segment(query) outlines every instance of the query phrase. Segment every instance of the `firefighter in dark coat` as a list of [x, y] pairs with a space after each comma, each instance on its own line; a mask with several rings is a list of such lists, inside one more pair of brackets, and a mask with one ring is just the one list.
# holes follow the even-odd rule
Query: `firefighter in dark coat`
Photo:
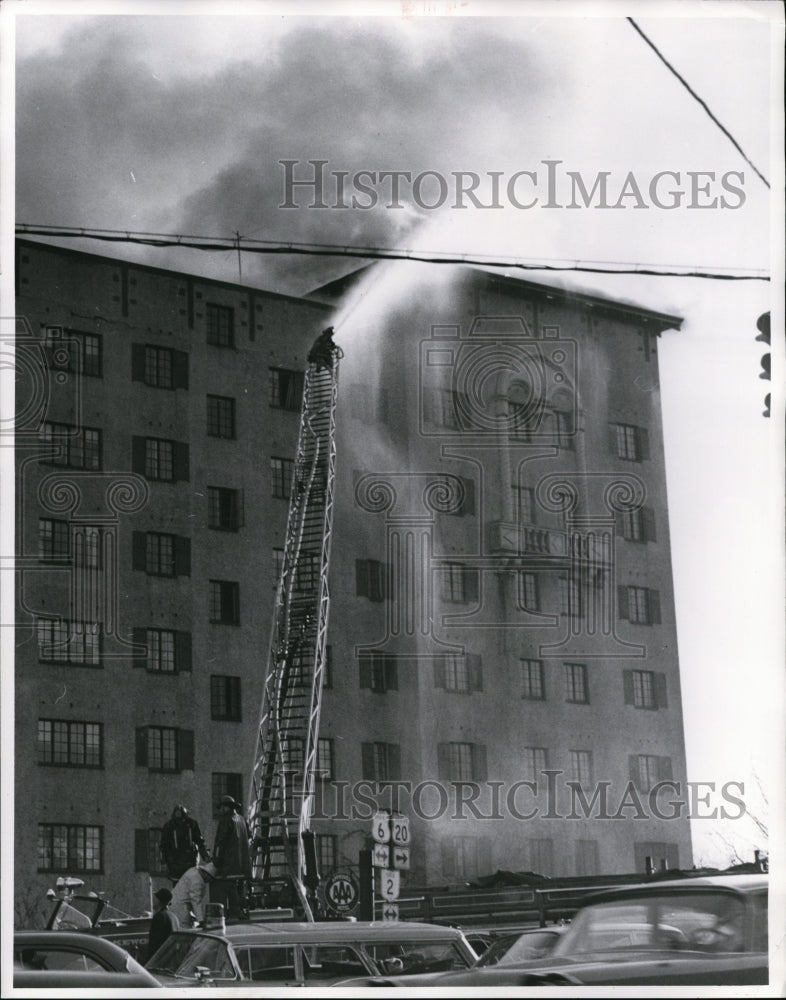
[[154, 895], [154, 913], [150, 926], [146, 959], [150, 958], [173, 932], [179, 930], [180, 925], [177, 916], [168, 908], [172, 898], [172, 892], [166, 888], [161, 888]]
[[164, 825], [161, 835], [161, 853], [170, 879], [177, 881], [183, 873], [195, 865], [199, 855], [207, 863], [211, 858], [197, 822], [188, 815], [188, 811], [184, 805], [178, 803], [173, 810], [170, 820]]
[[219, 893], [223, 890], [224, 899], [216, 900], [226, 903], [228, 916], [238, 918], [243, 915], [246, 909], [246, 888], [252, 874], [248, 827], [242, 813], [242, 807], [229, 794], [221, 798], [221, 817], [218, 822], [213, 853], [213, 858], [220, 882], [215, 887]]

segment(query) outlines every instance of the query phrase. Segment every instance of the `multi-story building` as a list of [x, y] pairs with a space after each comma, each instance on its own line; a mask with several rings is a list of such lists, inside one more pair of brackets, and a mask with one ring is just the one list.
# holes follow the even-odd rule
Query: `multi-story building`
[[162, 877], [157, 838], [175, 803], [184, 802], [211, 842], [220, 795], [247, 796], [295, 450], [305, 354], [316, 333], [333, 320], [344, 352], [339, 385], [337, 497], [331, 568], [330, 654], [322, 704], [316, 829], [323, 872], [355, 864], [368, 835], [373, 804], [390, 805], [390, 781], [412, 823], [411, 884], [461, 881], [505, 867], [552, 875], [643, 869], [645, 855], [684, 866], [692, 861], [687, 815], [649, 792], [660, 781], [686, 778], [658, 382], [657, 336], [680, 320], [633, 306], [470, 270], [445, 272], [397, 295], [390, 276], [365, 289], [363, 275], [297, 298], [20, 239], [17, 250], [17, 576], [15, 893], [20, 921], [59, 873], [79, 876], [131, 913], [147, 906], [150, 884]]

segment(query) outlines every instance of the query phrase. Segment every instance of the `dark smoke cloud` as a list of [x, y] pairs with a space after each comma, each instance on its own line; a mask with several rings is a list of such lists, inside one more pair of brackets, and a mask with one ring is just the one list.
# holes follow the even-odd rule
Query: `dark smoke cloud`
[[[384, 19], [307, 21], [261, 48], [259, 59], [226, 58], [205, 69], [188, 61], [187, 35], [178, 36], [185, 19], [96, 18], [80, 21], [56, 53], [37, 54], [20, 62], [17, 73], [17, 211], [19, 222], [231, 236], [236, 232], [262, 239], [374, 245], [400, 244], [417, 223], [416, 212], [385, 209], [336, 211], [278, 209], [283, 197], [282, 159], [328, 159], [332, 169], [435, 171], [507, 169], [527, 158], [526, 133], [542, 97], [558, 84], [520, 41], [507, 38], [496, 20], [424, 19], [415, 28], [389, 30]], [[347, 269], [345, 261], [244, 257], [242, 278], [298, 292]], [[135, 255], [165, 266], [189, 266], [181, 255], [137, 251]], [[151, 21], [159, 24], [157, 66], [143, 46]], [[202, 268], [236, 268], [230, 254], [205, 264]]]

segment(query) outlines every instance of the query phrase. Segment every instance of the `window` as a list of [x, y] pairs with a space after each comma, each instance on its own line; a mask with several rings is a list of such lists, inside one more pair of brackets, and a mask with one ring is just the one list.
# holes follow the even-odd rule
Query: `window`
[[151, 575], [166, 576], [189, 576], [191, 569], [191, 544], [189, 538], [158, 532], [136, 532], [132, 534], [133, 552], [133, 568]]
[[40, 518], [39, 523], [39, 559], [43, 561], [66, 559], [70, 556], [70, 527], [69, 522], [61, 520]]
[[575, 866], [576, 874], [583, 876], [588, 876], [600, 874], [599, 856], [598, 845], [597, 841], [589, 839], [578, 839], [575, 843]]
[[95, 377], [102, 377], [102, 336], [59, 327], [45, 327], [45, 349], [49, 368], [64, 368], [69, 371]]
[[671, 758], [649, 754], [638, 754], [629, 756], [629, 778], [640, 791], [649, 792], [658, 782], [672, 779], [672, 765]]
[[529, 700], [545, 700], [545, 689], [543, 661], [535, 659], [521, 659], [522, 697]]
[[147, 768], [152, 771], [176, 772], [194, 769], [194, 731], [171, 727], [149, 726], [137, 729], [136, 764]]
[[207, 343], [218, 346], [227, 347], [234, 347], [234, 313], [232, 308], [206, 302]]
[[38, 871], [46, 871], [70, 873], [79, 872], [99, 873], [103, 871], [103, 830], [102, 826], [49, 823], [40, 823], [38, 827], [37, 853], [38, 857]]
[[372, 601], [379, 602], [389, 598], [390, 594], [389, 582], [391, 570], [389, 564], [370, 559], [357, 559], [355, 563], [356, 567], [356, 595], [367, 598]]
[[291, 487], [294, 467], [294, 463], [291, 459], [272, 457], [270, 461], [272, 498], [289, 499], [291, 494]]
[[319, 585], [321, 563], [320, 562], [320, 551], [311, 551], [301, 550], [299, 556], [295, 578], [295, 590], [300, 591], [313, 591], [318, 589]]
[[300, 411], [304, 386], [304, 372], [270, 367], [269, 373], [270, 407], [292, 411]]
[[592, 755], [591, 751], [581, 750], [569, 750], [569, 780], [578, 783], [583, 787], [588, 786], [592, 780]]
[[369, 689], [378, 693], [383, 693], [389, 690], [398, 690], [398, 684], [397, 661], [395, 655], [375, 653], [361, 655], [359, 659], [360, 689]]
[[664, 673], [640, 670], [623, 670], [624, 703], [642, 709], [655, 710], [668, 707], [666, 677]]
[[154, 628], [133, 628], [133, 642], [139, 651], [134, 657], [134, 667], [142, 668], [152, 673], [172, 674], [191, 670], [191, 632]]
[[426, 421], [441, 428], [450, 429], [459, 429], [456, 393], [449, 389], [437, 388], [425, 388], [423, 401], [424, 407], [424, 417]]
[[166, 874], [166, 868], [161, 851], [161, 828], [144, 828], [134, 830], [135, 838], [134, 871], [140, 871], [152, 874]]
[[451, 475], [435, 477], [435, 485], [437, 489], [436, 495], [440, 498], [450, 498], [451, 502], [445, 513], [456, 516], [474, 515], [476, 510], [475, 499], [475, 483], [473, 479], [451, 474]]
[[150, 438], [134, 436], [132, 440], [132, 470], [152, 481], [174, 482], [180, 480], [187, 481], [189, 477], [189, 444], [166, 439]]
[[560, 602], [560, 615], [569, 616], [575, 621], [581, 618], [583, 613], [579, 583], [574, 577], [568, 579], [564, 578], [560, 578], [559, 582]]
[[73, 542], [74, 548], [74, 562], [76, 566], [86, 568], [103, 568], [103, 542], [105, 534], [103, 529], [87, 525], [79, 525], [75, 530]]
[[238, 531], [241, 520], [240, 512], [241, 508], [241, 492], [235, 489], [207, 486], [208, 506], [208, 527], [216, 529], [230, 531]]
[[564, 663], [565, 701], [572, 703], [587, 704], [589, 700], [586, 664]]
[[282, 766], [285, 771], [296, 773], [302, 773], [304, 764], [304, 750], [303, 739], [299, 737], [289, 737], [282, 739], [282, 749], [281, 747]]
[[441, 838], [440, 845], [442, 876], [446, 879], [466, 879], [486, 875], [491, 871], [491, 848], [489, 838], [481, 837], [458, 836]]
[[633, 510], [620, 512], [617, 516], [617, 527], [623, 538], [630, 541], [643, 542], [656, 541], [655, 515], [653, 509], [648, 507], [643, 507]]
[[145, 371], [144, 382], [150, 386], [164, 388], [173, 388], [173, 365], [172, 350], [167, 348], [149, 346], [144, 347]]
[[612, 434], [612, 449], [617, 458], [629, 461], [641, 461], [649, 458], [649, 441], [647, 429], [627, 424], [612, 424], [611, 428]]
[[619, 586], [618, 591], [619, 617], [638, 624], [660, 624], [661, 620], [660, 601], [659, 591], [637, 586]]
[[46, 764], [93, 768], [102, 768], [103, 762], [102, 723], [81, 722], [46, 719], [39, 719], [37, 735], [37, 760], [39, 764]]
[[449, 781], [485, 781], [487, 777], [486, 754], [486, 746], [467, 742], [438, 743], [438, 771], [440, 780]]
[[434, 674], [435, 686], [451, 692], [464, 693], [483, 690], [482, 669], [482, 660], [478, 654], [466, 654], [450, 654], [436, 657], [434, 661]]
[[441, 580], [441, 595], [443, 601], [451, 603], [464, 603], [478, 601], [478, 575], [477, 570], [472, 570], [459, 563], [447, 563], [439, 569]]
[[240, 676], [212, 675], [210, 681], [211, 719], [223, 721], [241, 721], [241, 680]]
[[40, 462], [65, 467], [92, 470], [100, 470], [102, 449], [101, 444], [102, 432], [98, 429], [84, 427], [80, 428], [65, 423], [43, 422], [39, 431], [39, 440], [42, 444]]
[[209, 580], [209, 619], [211, 623], [230, 624], [239, 624], [239, 583], [231, 581]]
[[240, 773], [222, 772], [212, 772], [211, 777], [211, 793], [214, 817], [218, 817], [222, 814], [220, 804], [223, 796], [228, 795], [237, 801], [242, 802], [244, 797], [243, 786], [243, 777]]
[[66, 620], [40, 619], [36, 622], [39, 660], [43, 662], [64, 663], [76, 665], [99, 666], [101, 655], [100, 631], [98, 624]]
[[542, 772], [546, 769], [547, 763], [547, 756], [545, 748], [537, 747], [525, 747], [523, 751], [522, 766], [522, 780], [537, 782]]
[[207, 395], [207, 434], [211, 436], [229, 439], [235, 439], [235, 398]]
[[532, 611], [539, 610], [540, 606], [538, 579], [538, 574], [531, 572], [520, 571], [518, 574], [519, 598], [519, 605], [522, 609]]
[[399, 780], [401, 776], [401, 762], [400, 745], [382, 742], [361, 743], [362, 776], [364, 780], [374, 781]]
[[334, 742], [332, 738], [320, 737], [317, 744], [316, 763], [317, 776], [324, 780], [328, 780], [334, 778]]
[[322, 876], [329, 874], [337, 867], [338, 856], [337, 843], [337, 836], [333, 834], [316, 834], [316, 845], [319, 870]]
[[277, 589], [279, 583], [284, 569], [284, 549], [279, 548], [275, 548], [272, 550], [273, 562], [273, 589]]
[[516, 507], [518, 524], [531, 525], [535, 525], [534, 508], [534, 492], [532, 488], [526, 487], [513, 486], [514, 500]]

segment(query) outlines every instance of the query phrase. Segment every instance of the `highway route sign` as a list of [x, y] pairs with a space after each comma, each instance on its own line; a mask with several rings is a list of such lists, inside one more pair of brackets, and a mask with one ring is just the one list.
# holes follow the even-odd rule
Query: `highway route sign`
[[401, 846], [409, 846], [410, 842], [410, 832], [409, 817], [398, 815], [393, 815], [390, 820], [390, 839], [393, 844]]
[[372, 838], [376, 843], [385, 844], [389, 842], [391, 838], [390, 814], [383, 811], [377, 811], [372, 818]]
[[387, 868], [389, 864], [390, 849], [388, 845], [384, 843], [375, 843], [372, 852], [372, 864], [374, 867]]
[[376, 877], [376, 889], [377, 893], [383, 900], [390, 901], [396, 900], [399, 896], [400, 890], [400, 872], [395, 870], [387, 870], [377, 869], [375, 873]]
[[399, 906], [395, 903], [387, 902], [382, 906], [381, 913], [382, 920], [388, 922], [399, 921]]
[[347, 913], [356, 908], [359, 902], [359, 885], [354, 875], [350, 872], [333, 872], [324, 883], [323, 893], [326, 906], [335, 914], [339, 915]]
[[409, 870], [410, 866], [410, 847], [401, 847], [391, 844], [389, 849], [390, 851], [390, 867], [397, 870]]

